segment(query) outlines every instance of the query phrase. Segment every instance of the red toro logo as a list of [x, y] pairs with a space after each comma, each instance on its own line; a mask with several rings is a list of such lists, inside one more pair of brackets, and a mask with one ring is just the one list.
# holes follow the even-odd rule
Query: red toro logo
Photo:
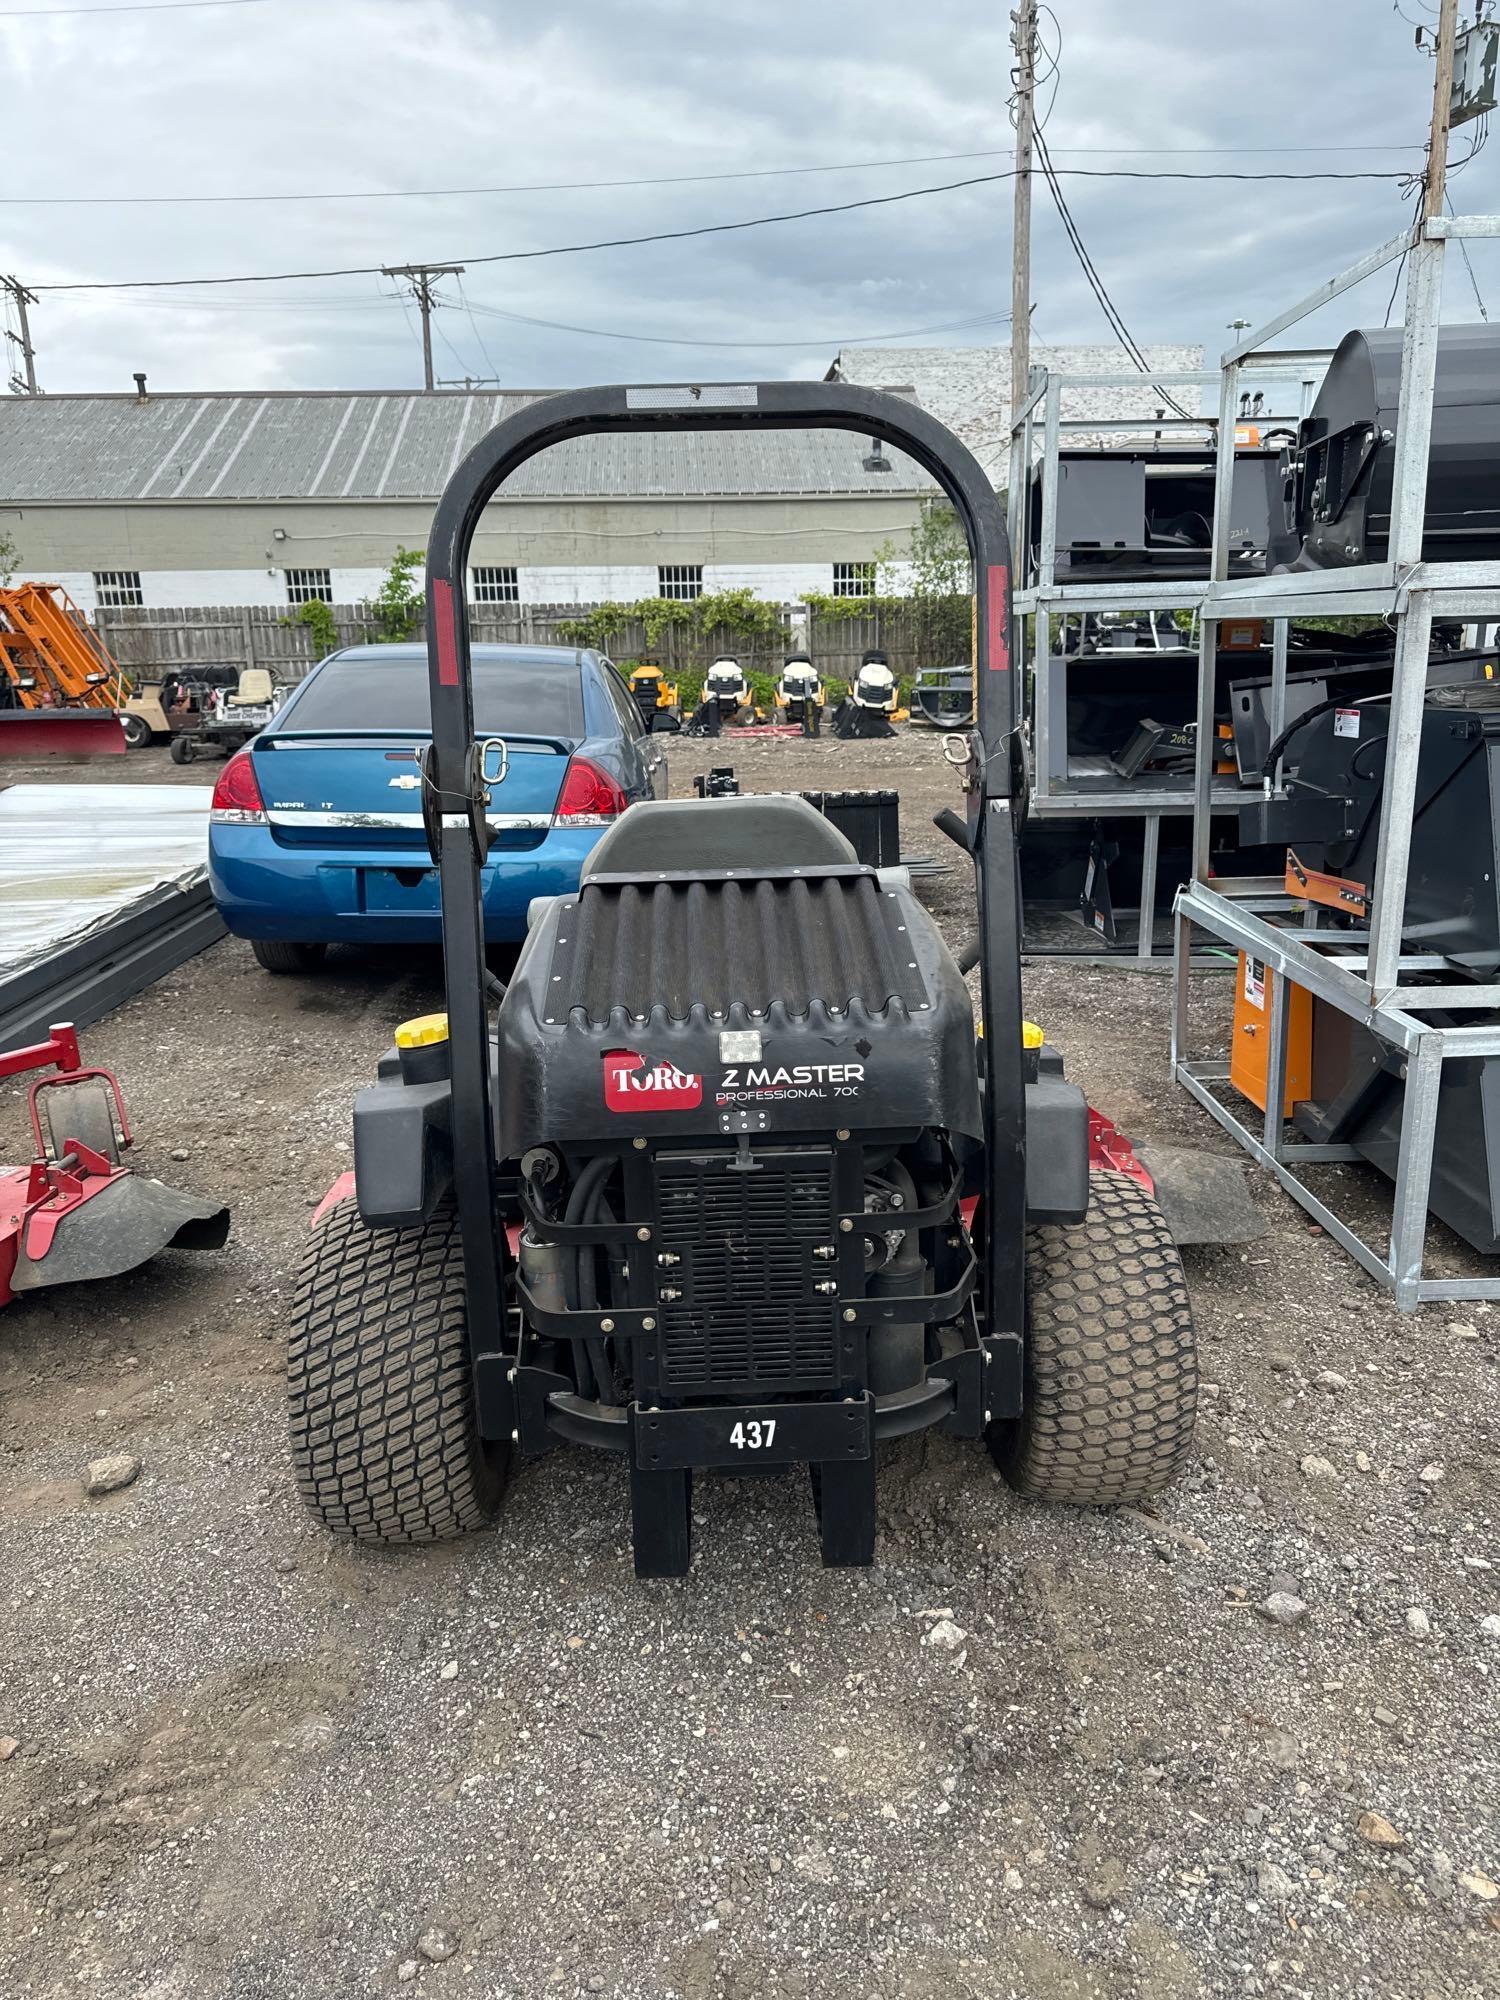
[[630, 1051], [612, 1051], [603, 1055], [605, 1104], [611, 1112], [690, 1110], [699, 1106], [702, 1099], [702, 1076], [684, 1072], [667, 1062], [648, 1063], [641, 1055]]

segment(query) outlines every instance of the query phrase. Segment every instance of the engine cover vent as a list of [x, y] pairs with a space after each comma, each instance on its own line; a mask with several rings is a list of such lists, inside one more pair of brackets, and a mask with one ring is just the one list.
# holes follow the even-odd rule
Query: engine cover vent
[[680, 1259], [670, 1281], [681, 1297], [660, 1305], [658, 1347], [661, 1388], [672, 1396], [797, 1392], [837, 1386], [837, 1300], [815, 1293], [813, 1284], [830, 1279], [832, 1264], [813, 1256], [814, 1247], [834, 1243], [833, 1156], [826, 1148], [760, 1152], [754, 1172], [736, 1169], [732, 1155], [657, 1154], [657, 1244]]
[[815, 1001], [842, 1010], [855, 1000], [877, 1015], [896, 1000], [915, 1013], [930, 1000], [896, 905], [872, 873], [852, 872], [752, 880], [697, 879], [621, 885], [586, 882], [553, 951], [547, 1013], [582, 1008], [590, 1024], [607, 1025], [613, 1007], [640, 1018], [662, 1005], [670, 1019], [685, 1020], [695, 1004], [718, 1016], [736, 1002], [760, 1014], [779, 1001], [794, 1015], [805, 1015]]

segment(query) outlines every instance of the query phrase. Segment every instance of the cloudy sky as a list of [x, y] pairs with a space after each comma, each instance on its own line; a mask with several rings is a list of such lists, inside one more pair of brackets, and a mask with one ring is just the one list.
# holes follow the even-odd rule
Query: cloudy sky
[[[483, 257], [833, 204], [1004, 170], [1011, 139], [1007, 0], [500, 0], [265, 0], [111, 13], [118, 0], [0, 0], [0, 74], [6, 78], [0, 265], [40, 290], [32, 324], [44, 390], [127, 389], [138, 368], [159, 388], [399, 386], [421, 381], [414, 316], [378, 275], [137, 293], [42, 291], [64, 283], [299, 272], [427, 259], [468, 264], [437, 321], [440, 377], [494, 376], [521, 388], [598, 381], [821, 374], [840, 343], [961, 344], [1007, 337], [1011, 188], [1004, 182], [734, 234], [486, 265]], [[1418, 166], [1430, 103], [1431, 63], [1414, 49], [1411, 20], [1436, 16], [1429, 1], [1267, 0], [1250, 9], [1221, 0], [1053, 0], [1042, 30], [1057, 67], [1040, 95], [1057, 166], [1154, 172], [1393, 171]], [[1202, 340], [1216, 357], [1228, 321], [1261, 318], [1385, 235], [1411, 213], [1394, 181], [1195, 182], [1075, 179], [1063, 183], [1083, 237], [1137, 340]], [[1108, 337], [1043, 188], [1037, 189], [1033, 325], [1049, 343]], [[1309, 337], [1383, 319], [1389, 273], [1307, 328]], [[1453, 195], [1470, 212], [1497, 208], [1496, 148], [1457, 177]], [[1472, 252], [1480, 290], [1500, 306], [1500, 254], [1483, 244]], [[533, 184], [751, 175], [673, 185], [536, 190]], [[1474, 317], [1474, 291], [1456, 262], [1448, 280], [1448, 316]], [[989, 152], [997, 157], [853, 167], [850, 163]]]

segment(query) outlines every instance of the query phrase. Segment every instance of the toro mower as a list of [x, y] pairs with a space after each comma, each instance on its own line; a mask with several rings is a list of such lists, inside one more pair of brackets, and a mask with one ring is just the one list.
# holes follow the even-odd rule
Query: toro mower
[[703, 683], [700, 702], [687, 726], [687, 735], [717, 737], [725, 727], [753, 727], [762, 720], [754, 705], [749, 683], [738, 661], [731, 656], [720, 656], [711, 663]]
[[885, 738], [895, 734], [891, 724], [902, 716], [898, 706], [898, 686], [885, 653], [877, 649], [865, 652], [858, 672], [834, 717], [834, 733], [842, 739]]
[[[570, 1443], [617, 1454], [628, 1477], [637, 1572], [670, 1577], [688, 1569], [693, 1474], [808, 1467], [825, 1563], [867, 1565], [875, 1553], [879, 1443], [927, 1427], [986, 1444], [1022, 1493], [1088, 1505], [1136, 1501], [1171, 1479], [1191, 1448], [1197, 1380], [1192, 1319], [1180, 1262], [1145, 1168], [1064, 1074], [1060, 1056], [1022, 1018], [1017, 834], [1026, 793], [1005, 528], [993, 488], [965, 446], [909, 401], [849, 385], [788, 384], [586, 389], [537, 400], [481, 440], [448, 483], [427, 549], [431, 745], [423, 766], [443, 910], [446, 1013], [404, 1024], [355, 1107], [353, 1185], [336, 1187], [311, 1235], [288, 1347], [291, 1437], [300, 1491], [325, 1524], [344, 1535], [411, 1543], [479, 1527], [498, 1511], [512, 1462]], [[963, 756], [966, 814], [950, 822], [976, 873], [982, 1034], [959, 965], [901, 871], [870, 867], [805, 799], [775, 796], [637, 803], [601, 835], [577, 890], [538, 903], [508, 990], [487, 975], [479, 897], [494, 746], [475, 741], [465, 580], [475, 524], [504, 479], [555, 441], [594, 432], [760, 428], [876, 431], [934, 475], [966, 530], [975, 572], [979, 715]]]
[[218, 1248], [227, 1237], [229, 1210], [179, 1193], [122, 1165], [122, 1153], [133, 1141], [119, 1085], [111, 1071], [83, 1066], [75, 1028], [64, 1024], [52, 1027], [46, 1041], [0, 1054], [0, 1079], [41, 1070], [27, 1097], [34, 1152], [29, 1167], [0, 1169], [0, 1307], [22, 1293], [56, 1285], [116, 1276], [145, 1262], [165, 1247]]

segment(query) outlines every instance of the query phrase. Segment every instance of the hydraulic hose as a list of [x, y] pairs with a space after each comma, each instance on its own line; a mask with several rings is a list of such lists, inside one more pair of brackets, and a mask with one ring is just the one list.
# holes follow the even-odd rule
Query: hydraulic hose
[[1351, 706], [1371, 706], [1389, 704], [1392, 697], [1387, 693], [1352, 699], [1345, 695], [1332, 696], [1310, 707], [1286, 725], [1270, 745], [1259, 774], [1263, 779], [1273, 777], [1277, 762], [1282, 758], [1286, 746], [1292, 737], [1312, 721], [1332, 709]]
[[[602, 1155], [589, 1161], [576, 1178], [566, 1204], [564, 1219], [570, 1225], [592, 1220], [595, 1203], [614, 1164], [610, 1156]], [[584, 1245], [576, 1253], [574, 1285], [576, 1309], [587, 1311], [597, 1309], [598, 1299], [593, 1247]], [[615, 1386], [603, 1339], [593, 1338], [585, 1341], [584, 1346], [602, 1401], [609, 1406], [616, 1402]]]

